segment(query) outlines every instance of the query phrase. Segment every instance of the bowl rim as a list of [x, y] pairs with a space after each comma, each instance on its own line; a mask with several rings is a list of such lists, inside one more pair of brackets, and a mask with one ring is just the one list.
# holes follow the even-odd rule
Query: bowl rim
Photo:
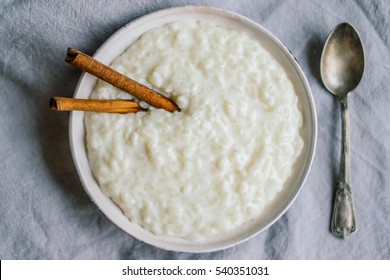
[[[71, 111], [69, 121], [69, 138], [72, 157], [83, 188], [100, 211], [105, 216], [115, 225], [131, 236], [150, 245], [167, 250], [182, 252], [202, 253], [222, 250], [242, 243], [264, 231], [277, 221], [288, 210], [299, 194], [310, 172], [315, 155], [317, 140], [317, 118], [314, 100], [307, 78], [296, 59], [284, 44], [270, 32], [259, 24], [239, 14], [213, 7], [197, 6], [183, 6], [159, 10], [142, 16], [126, 24], [115, 32], [98, 48], [93, 57], [101, 62], [110, 64], [118, 54], [107, 55], [107, 50], [120, 40], [129, 30], [139, 28], [153, 22], [157, 24], [161, 22], [167, 23], [175, 21], [184, 15], [192, 15], [196, 18], [206, 15], [210, 18], [223, 18], [229, 21], [240, 23], [268, 38], [272, 44], [277, 46], [279, 50], [290, 64], [291, 69], [296, 75], [303, 90], [310, 123], [308, 129], [311, 135], [305, 157], [305, 164], [298, 177], [294, 191], [289, 194], [286, 201], [279, 211], [267, 219], [261, 228], [253, 227], [243, 234], [226, 238], [221, 242], [217, 239], [206, 242], [177, 242], [176, 238], [162, 238], [149, 233], [145, 234], [145, 230], [129, 221], [133, 227], [129, 229], [116, 216], [118, 210], [109, 209], [102, 204], [101, 197], [96, 194], [91, 186], [90, 179], [94, 177], [89, 167], [85, 170], [86, 151], [84, 135], [80, 135], [84, 125], [84, 112]], [[95, 83], [96, 78], [82, 72], [74, 92], [74, 97], [80, 97], [84, 83]], [[84, 143], [84, 148], [81, 154], [77, 147], [79, 143]], [[75, 122], [82, 120], [81, 124]]]

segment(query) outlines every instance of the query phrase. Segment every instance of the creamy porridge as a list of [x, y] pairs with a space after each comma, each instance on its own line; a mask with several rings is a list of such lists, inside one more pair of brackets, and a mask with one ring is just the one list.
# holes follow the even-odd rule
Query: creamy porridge
[[[302, 116], [298, 106], [298, 98], [284, 70], [272, 56], [253, 38], [242, 32], [216, 26], [208, 22], [190, 21], [179, 21], [149, 31], [110, 65], [118, 71], [170, 97], [178, 104], [182, 111], [173, 113], [151, 108], [146, 112], [125, 115], [97, 113], [87, 113], [85, 119], [87, 135], [86, 140], [90, 166], [102, 190], [116, 202], [131, 221], [158, 235], [165, 235], [197, 240], [229, 232], [259, 215], [263, 209], [283, 187], [304, 144], [299, 132], [302, 125]], [[102, 99], [129, 99], [129, 95], [100, 80], [90, 97]]]

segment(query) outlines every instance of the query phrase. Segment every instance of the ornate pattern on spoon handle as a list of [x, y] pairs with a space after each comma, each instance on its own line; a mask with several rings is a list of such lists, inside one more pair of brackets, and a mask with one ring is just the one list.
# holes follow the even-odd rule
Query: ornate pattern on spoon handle
[[334, 206], [331, 227], [331, 231], [337, 236], [343, 239], [345, 239], [356, 230], [355, 218], [353, 209], [351, 189], [350, 187], [351, 179], [351, 174], [349, 150], [350, 141], [349, 130], [349, 114], [347, 102], [347, 97], [345, 97], [340, 99], [342, 111], [342, 142], [343, 140], [341, 163], [341, 169], [340, 176], [335, 196]]

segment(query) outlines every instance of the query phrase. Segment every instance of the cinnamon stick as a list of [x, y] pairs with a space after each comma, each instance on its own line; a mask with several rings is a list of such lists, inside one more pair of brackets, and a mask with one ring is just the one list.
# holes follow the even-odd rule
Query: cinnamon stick
[[70, 111], [74, 110], [85, 111], [101, 112], [112, 113], [119, 113], [123, 114], [128, 113], [134, 113], [140, 111], [145, 111], [146, 109], [142, 108], [139, 103], [131, 100], [112, 100], [90, 99], [80, 99], [60, 97], [51, 97], [50, 100], [50, 107], [52, 110], [63, 111]]
[[180, 108], [172, 100], [141, 84], [105, 65], [91, 57], [73, 48], [69, 48], [66, 55], [65, 61], [78, 68], [93, 75], [94, 76], [107, 82], [114, 86], [155, 107], [158, 108], [164, 109], [171, 112], [176, 111], [180, 111]]

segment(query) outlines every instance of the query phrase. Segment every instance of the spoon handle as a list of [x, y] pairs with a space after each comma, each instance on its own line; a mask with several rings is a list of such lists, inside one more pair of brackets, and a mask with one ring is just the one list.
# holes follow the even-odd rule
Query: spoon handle
[[331, 226], [331, 231], [337, 236], [345, 240], [349, 235], [355, 231], [356, 227], [352, 201], [351, 186], [351, 176], [350, 157], [349, 153], [350, 149], [349, 115], [347, 100], [347, 97], [340, 99], [340, 101], [342, 112], [342, 139], [343, 143], [342, 148], [341, 164], [340, 177], [336, 191]]

